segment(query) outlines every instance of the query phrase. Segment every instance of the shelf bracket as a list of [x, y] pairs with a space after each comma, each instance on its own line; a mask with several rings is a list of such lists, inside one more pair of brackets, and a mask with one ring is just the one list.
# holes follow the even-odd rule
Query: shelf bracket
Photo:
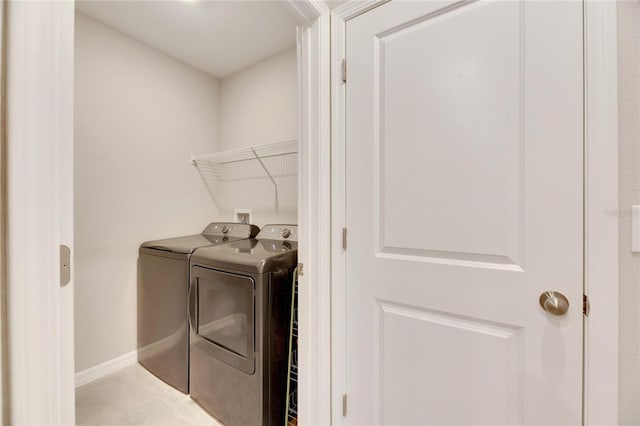
[[253, 147], [250, 147], [250, 148], [254, 155], [256, 159], [264, 170], [267, 175], [274, 185], [275, 199], [276, 210], [279, 206], [278, 193], [278, 186], [272, 175], [264, 164], [262, 160]]
[[256, 152], [252, 146], [251, 148], [250, 148], [253, 153], [255, 157], [266, 173], [276, 188], [276, 192], [277, 190], [277, 184], [272, 176], [264, 164], [261, 159]]

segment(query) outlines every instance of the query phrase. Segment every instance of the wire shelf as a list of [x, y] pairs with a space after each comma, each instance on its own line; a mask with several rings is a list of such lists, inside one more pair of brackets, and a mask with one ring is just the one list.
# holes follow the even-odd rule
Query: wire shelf
[[285, 211], [293, 209], [296, 203], [291, 196], [282, 197], [283, 194], [295, 194], [297, 189], [298, 147], [297, 140], [287, 141], [227, 151], [196, 156], [192, 156], [191, 162], [198, 170], [211, 196], [219, 209], [224, 210], [230, 210], [241, 205], [250, 205], [257, 210]]

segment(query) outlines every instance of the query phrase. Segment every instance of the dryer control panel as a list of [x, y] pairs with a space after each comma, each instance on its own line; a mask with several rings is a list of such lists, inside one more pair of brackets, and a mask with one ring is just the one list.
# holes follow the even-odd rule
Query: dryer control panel
[[298, 230], [297, 225], [265, 225], [257, 236], [256, 238], [259, 239], [281, 240], [284, 241], [298, 241]]

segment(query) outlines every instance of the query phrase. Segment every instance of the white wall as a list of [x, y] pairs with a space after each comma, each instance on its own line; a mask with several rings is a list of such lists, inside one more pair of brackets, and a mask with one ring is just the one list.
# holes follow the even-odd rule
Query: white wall
[[82, 14], [76, 15], [75, 67], [75, 309], [76, 371], [80, 371], [136, 350], [136, 302], [137, 250], [140, 243], [146, 240], [200, 232], [206, 224], [217, 217], [214, 206], [194, 167], [189, 165], [190, 154], [217, 151], [219, 83], [216, 79], [120, 33]]
[[[284, 51], [265, 60], [221, 80], [220, 91], [220, 147], [224, 150], [296, 139], [298, 130], [297, 103], [297, 62], [296, 49], [292, 48]], [[280, 206], [279, 211], [254, 211], [253, 222], [260, 226], [269, 223], [297, 223], [297, 206], [296, 202], [297, 192], [296, 181], [283, 181], [279, 190]], [[236, 208], [252, 207], [243, 200], [250, 199], [251, 193], [239, 194]], [[231, 213], [225, 212], [227, 218], [231, 219]]]
[[618, 13], [618, 44], [619, 148], [619, 170], [620, 188], [619, 192], [620, 228], [620, 271], [620, 328], [619, 423], [623, 425], [640, 425], [640, 254], [631, 254], [631, 205], [640, 204], [640, 15], [640, 1], [622, 1], [617, 3]]
[[618, 5], [618, 100], [620, 189], [620, 364], [620, 381], [619, 424], [624, 425], [640, 425], [640, 254], [631, 254], [631, 205], [640, 204], [640, 18], [640, 1], [620, 1]]
[[221, 80], [220, 93], [220, 148], [223, 150], [294, 139], [297, 138], [297, 68], [296, 49], [292, 48], [284, 51], [265, 60]]
[[[8, 353], [7, 346], [8, 342], [7, 323], [7, 265], [6, 261], [7, 257], [7, 238], [5, 225], [7, 220], [6, 215], [6, 209], [0, 209], [0, 423], [5, 424], [9, 424], [8, 407], [9, 402], [8, 393], [9, 375], [6, 368], [8, 364]], [[6, 203], [7, 197], [7, 193], [5, 189], [7, 186], [6, 177], [7, 164], [5, 147], [7, 143], [5, 134], [0, 134], [0, 203]], [[0, 0], [0, 45], [4, 43], [5, 32], [4, 25], [4, 20], [6, 4], [6, 0]], [[5, 80], [3, 77], [6, 73], [6, 63], [3, 57], [0, 56], [0, 90], [6, 93]], [[4, 116], [5, 106], [5, 101], [0, 101], [0, 116]]]
[[331, 9], [338, 8], [336, 7], [340, 6], [348, 1], [346, 0], [324, 0], [325, 4]]

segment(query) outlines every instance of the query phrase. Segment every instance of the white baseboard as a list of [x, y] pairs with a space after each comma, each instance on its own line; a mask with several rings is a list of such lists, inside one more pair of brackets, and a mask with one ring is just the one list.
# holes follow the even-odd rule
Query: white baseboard
[[79, 372], [75, 374], [75, 388], [89, 383], [100, 378], [120, 370], [137, 362], [137, 350], [133, 351], [93, 367]]

